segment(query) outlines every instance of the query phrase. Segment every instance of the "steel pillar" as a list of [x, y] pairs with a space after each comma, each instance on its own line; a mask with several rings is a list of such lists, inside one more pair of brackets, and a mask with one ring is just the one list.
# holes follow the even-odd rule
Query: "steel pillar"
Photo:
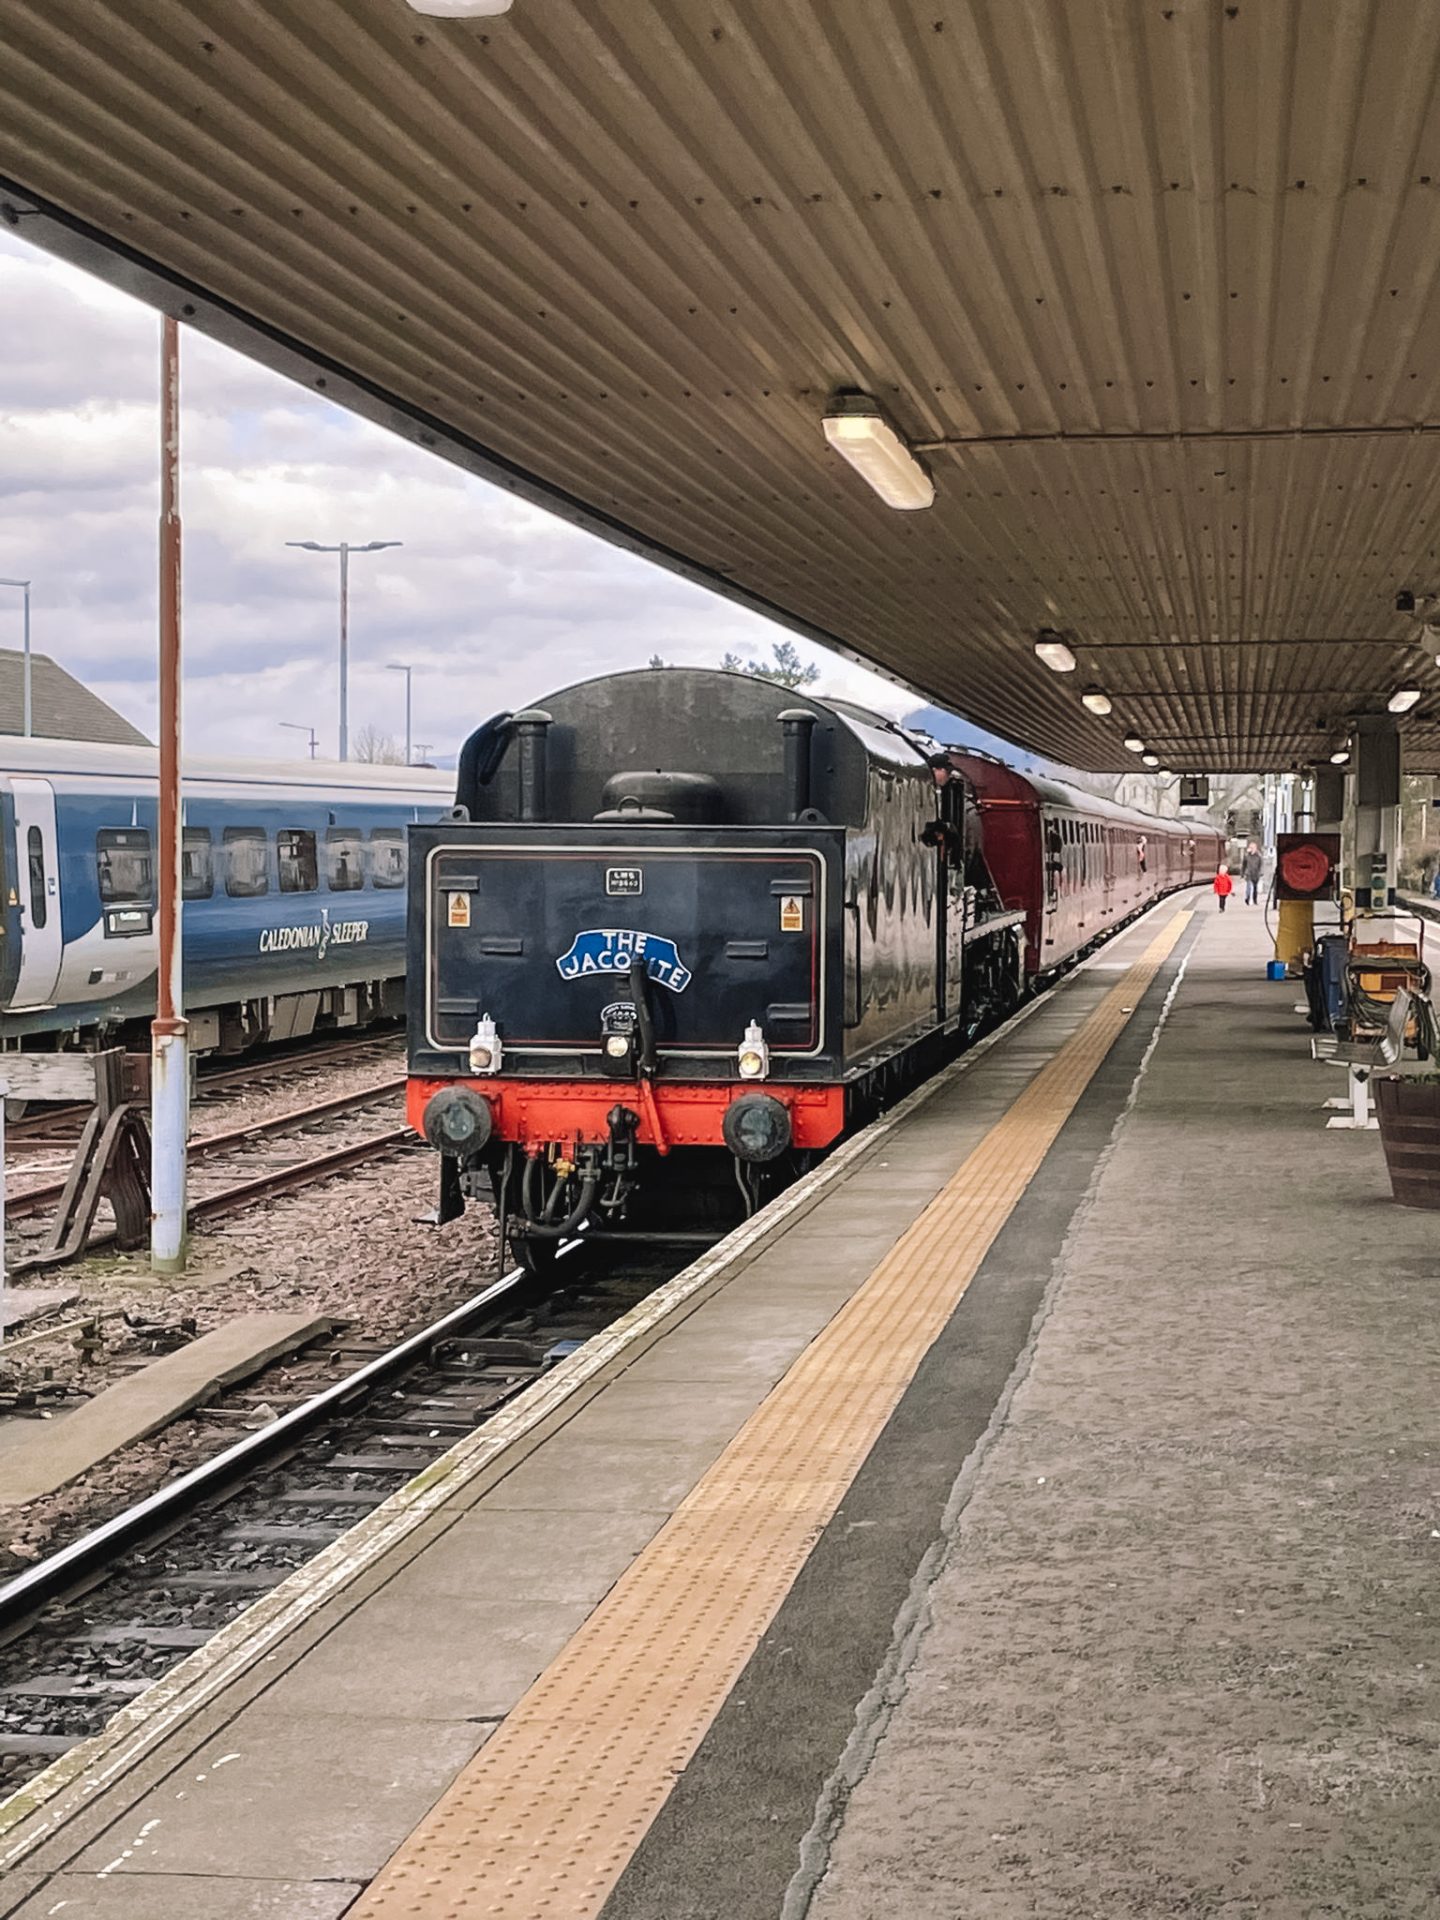
[[1387, 713], [1361, 715], [1353, 722], [1356, 766], [1354, 795], [1355, 861], [1353, 888], [1357, 910], [1382, 909], [1396, 901], [1401, 758], [1399, 730], [1395, 718]]

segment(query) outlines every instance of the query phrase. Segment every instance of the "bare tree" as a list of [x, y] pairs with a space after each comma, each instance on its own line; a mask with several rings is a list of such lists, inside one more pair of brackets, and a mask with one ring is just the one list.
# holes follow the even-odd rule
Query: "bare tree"
[[351, 745], [351, 758], [358, 762], [371, 764], [404, 765], [404, 750], [392, 736], [368, 723], [358, 730]]

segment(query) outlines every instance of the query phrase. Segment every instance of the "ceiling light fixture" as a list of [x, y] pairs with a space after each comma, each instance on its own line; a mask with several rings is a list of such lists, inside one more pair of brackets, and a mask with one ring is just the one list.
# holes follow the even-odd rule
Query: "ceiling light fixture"
[[1091, 713], [1102, 717], [1112, 713], [1112, 703], [1109, 696], [1099, 688], [1092, 688], [1085, 691], [1081, 697], [1083, 706]]
[[1415, 706], [1421, 698], [1420, 688], [1406, 687], [1398, 690], [1391, 695], [1387, 703], [1388, 711], [1395, 714], [1403, 714]]
[[934, 484], [925, 466], [919, 461], [870, 395], [842, 390], [831, 396], [822, 422], [827, 443], [844, 458], [888, 506], [904, 512], [928, 508], [935, 498]]
[[1125, 737], [1123, 744], [1126, 750], [1136, 753], [1143, 753], [1145, 749], [1143, 740], [1138, 735], [1130, 734]]
[[413, 11], [429, 16], [454, 18], [491, 17], [501, 15], [509, 11], [513, 0], [407, 0]]
[[1043, 628], [1038, 634], [1034, 646], [1035, 654], [1055, 672], [1070, 672], [1075, 670], [1076, 664], [1075, 656], [1058, 632], [1050, 628]]
[[1330, 764], [1337, 766], [1343, 766], [1348, 762], [1351, 756], [1351, 749], [1347, 740], [1337, 740], [1329, 754]]
[[1159, 759], [1157, 755], [1147, 752], [1142, 757], [1144, 765], [1151, 768], [1158, 768], [1159, 764]]

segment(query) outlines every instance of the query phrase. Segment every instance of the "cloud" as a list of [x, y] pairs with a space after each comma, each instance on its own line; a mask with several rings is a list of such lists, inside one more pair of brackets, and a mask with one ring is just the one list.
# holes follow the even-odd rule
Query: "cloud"
[[[653, 652], [680, 663], [716, 662], [726, 650], [765, 660], [780, 628], [569, 525], [356, 418], [198, 334], [182, 341], [182, 492], [187, 747], [197, 753], [285, 756], [295, 750], [282, 721], [310, 723], [333, 752], [338, 708], [337, 559], [287, 548], [287, 540], [401, 540], [400, 549], [352, 558], [350, 728], [403, 729], [403, 689], [387, 662], [414, 666], [415, 738], [446, 754], [489, 712], [528, 703], [580, 677], [644, 663]], [[0, 377], [0, 574], [33, 579], [33, 640], [153, 736], [155, 725], [158, 319], [149, 308], [9, 235], [0, 236], [0, 303], [8, 330]], [[824, 689], [898, 714], [916, 702], [877, 677], [801, 642], [801, 653], [822, 663]], [[18, 596], [0, 592], [0, 646], [19, 644]]]

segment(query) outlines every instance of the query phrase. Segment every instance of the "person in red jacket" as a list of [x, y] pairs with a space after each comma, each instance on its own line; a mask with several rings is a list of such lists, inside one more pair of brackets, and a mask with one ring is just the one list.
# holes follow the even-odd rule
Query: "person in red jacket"
[[1213, 890], [1217, 897], [1220, 913], [1224, 912], [1228, 898], [1233, 890], [1233, 883], [1226, 865], [1222, 864], [1219, 868], [1213, 882]]

